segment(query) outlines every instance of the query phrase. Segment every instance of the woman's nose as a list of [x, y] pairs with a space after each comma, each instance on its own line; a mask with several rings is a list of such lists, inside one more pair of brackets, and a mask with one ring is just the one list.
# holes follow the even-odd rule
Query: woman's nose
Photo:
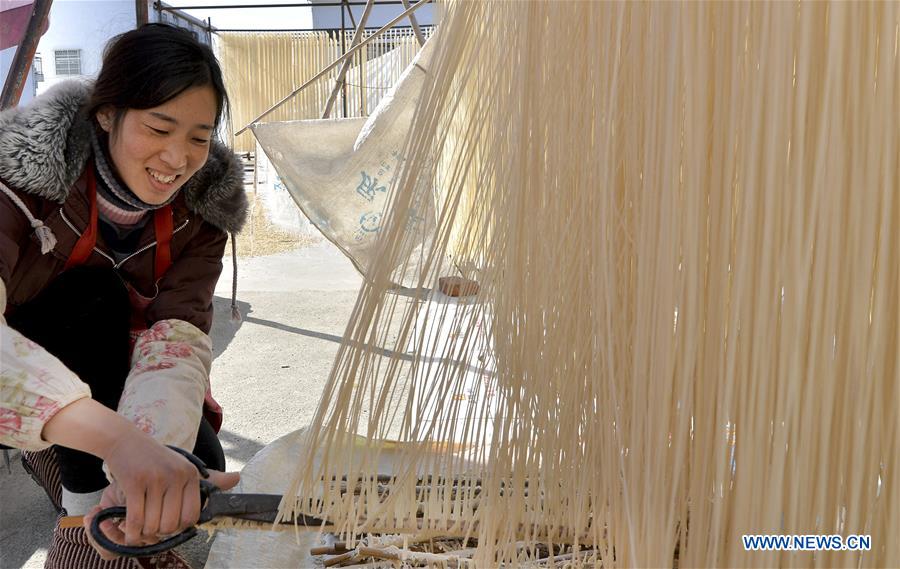
[[160, 155], [161, 160], [169, 167], [175, 170], [181, 170], [186, 167], [188, 160], [188, 156], [187, 145], [183, 142], [172, 140], [165, 147]]

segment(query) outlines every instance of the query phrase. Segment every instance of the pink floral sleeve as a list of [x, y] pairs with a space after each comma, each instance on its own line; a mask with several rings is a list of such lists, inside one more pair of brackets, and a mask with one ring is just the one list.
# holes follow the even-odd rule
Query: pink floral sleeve
[[132, 367], [119, 404], [118, 412], [128, 418], [140, 428], [161, 442], [190, 450], [194, 445], [201, 416], [204, 397], [209, 384], [209, 375], [212, 357], [211, 342], [206, 334], [188, 322], [174, 319], [158, 321], [138, 337], [132, 357]]

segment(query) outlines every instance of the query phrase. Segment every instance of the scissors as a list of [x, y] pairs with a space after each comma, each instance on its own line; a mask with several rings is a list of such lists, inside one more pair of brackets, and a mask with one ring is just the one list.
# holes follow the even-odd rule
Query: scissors
[[[283, 495], [261, 494], [222, 493], [218, 487], [206, 480], [200, 479], [201, 504], [203, 504], [197, 524], [203, 524], [220, 517], [228, 517], [263, 523], [275, 523]], [[190, 527], [180, 533], [154, 544], [143, 546], [130, 546], [117, 543], [109, 539], [100, 529], [100, 524], [107, 519], [116, 518], [126, 518], [126, 507], [119, 506], [103, 509], [92, 520], [90, 531], [94, 540], [103, 548], [119, 555], [134, 557], [154, 555], [171, 549], [188, 541], [197, 535], [197, 526]], [[297, 514], [293, 520], [278, 520], [283, 524], [293, 524], [318, 528], [330, 524], [326, 521], [318, 518]], [[208, 478], [209, 474], [203, 461], [192, 454], [180, 448], [170, 446], [168, 447], [182, 455], [195, 465], [203, 478]]]

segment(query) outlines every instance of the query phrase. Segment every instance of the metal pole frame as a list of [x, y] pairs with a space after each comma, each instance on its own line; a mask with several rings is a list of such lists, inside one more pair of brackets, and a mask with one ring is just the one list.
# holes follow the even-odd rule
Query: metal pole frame
[[23, 39], [17, 47], [12, 63], [0, 94], [0, 111], [16, 106], [20, 99], [41, 35], [48, 17], [53, 0], [35, 0], [30, 18]]
[[277, 103], [252, 120], [238, 131], [234, 133], [234, 136], [239, 136], [251, 126], [284, 104], [298, 93], [319, 79], [343, 61], [350, 57], [365, 46], [391, 28], [398, 22], [421, 7], [431, 2], [433, 0], [419, 0], [408, 9], [390, 21], [345, 54], [335, 60], [298, 87]]
[[342, 11], [345, 7], [351, 20], [351, 24], [355, 29], [357, 26], [354, 15], [352, 11], [352, 7], [348, 0], [343, 0], [342, 5]]
[[[415, 14], [410, 13], [409, 18], [410, 23], [413, 29], [420, 46], [424, 46], [425, 40], [424, 36], [421, 30]], [[410, 7], [409, 0], [402, 0], [402, 4], [406, 10]]]
[[[342, 88], [341, 75], [339, 74], [337, 78], [332, 92], [326, 102], [323, 118], [327, 118], [335, 99], [338, 90], [340, 90], [342, 97], [342, 109], [344, 119], [347, 115], [346, 98], [346, 88]], [[341, 54], [345, 55], [347, 50], [346, 43], [346, 38], [345, 15], [343, 5], [341, 8], [341, 29], [340, 36]]]
[[[328, 118], [330, 114], [338, 92], [342, 91], [343, 111], [343, 117], [346, 118], [348, 114], [345, 77], [347, 72], [352, 64], [352, 57], [348, 57], [343, 62], [336, 79], [335, 85], [326, 103], [322, 118]], [[351, 44], [351, 49], [357, 46], [362, 39], [364, 32], [365, 24], [374, 4], [374, 0], [368, 0], [365, 8], [357, 26]], [[342, 51], [344, 51], [343, 44], [344, 33], [342, 30]], [[343, 13], [342, 15], [342, 25], [343, 23]]]
[[149, 11], [148, 0], [135, 0], [136, 29], [148, 23], [149, 21]]
[[[340, 7], [345, 5], [344, 0], [334, 2], [309, 4], [311, 3], [259, 4], [235, 4], [197, 5], [173, 7], [169, 6], [161, 7], [162, 10], [167, 11], [193, 10], [216, 9], [249, 9], [272, 8], [309, 7]], [[404, 3], [400, 0], [381, 0], [376, 3], [379, 5], [400, 5]], [[353, 6], [364, 6], [366, 2], [347, 0], [346, 4]], [[159, 6], [162, 5], [158, 0], [154, 5]]]

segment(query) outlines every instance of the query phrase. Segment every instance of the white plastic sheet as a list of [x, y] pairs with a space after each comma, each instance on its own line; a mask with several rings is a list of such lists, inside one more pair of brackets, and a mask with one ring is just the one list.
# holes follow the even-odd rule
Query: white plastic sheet
[[[310, 549], [324, 543], [328, 536], [307, 530], [296, 532], [290, 528], [285, 530], [230, 529], [217, 532], [206, 563], [207, 569], [248, 569], [255, 568], [278, 569], [293, 569], [323, 566], [322, 559], [310, 555]], [[267, 446], [254, 456], [241, 472], [241, 483], [231, 492], [283, 494], [297, 470], [296, 457], [301, 455], [303, 429], [286, 435]]]

